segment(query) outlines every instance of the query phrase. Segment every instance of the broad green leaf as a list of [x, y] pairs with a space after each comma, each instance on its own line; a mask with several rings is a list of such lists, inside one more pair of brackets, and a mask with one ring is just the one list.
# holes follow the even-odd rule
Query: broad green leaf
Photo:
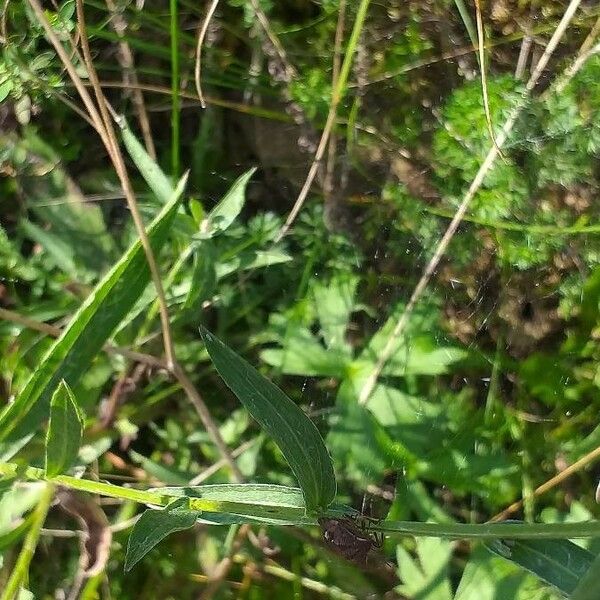
[[269, 250], [256, 250], [241, 252], [232, 259], [224, 263], [217, 263], [216, 273], [218, 278], [220, 279], [237, 272], [261, 268], [277, 264], [285, 263], [291, 261], [292, 257], [287, 253], [278, 248], [274, 248]]
[[119, 117], [119, 124], [122, 131], [122, 135], [125, 146], [130, 156], [143, 177], [161, 204], [168, 204], [174, 193], [174, 189], [169, 179], [155, 162], [148, 154], [145, 149], [130, 129], [124, 117]]
[[595, 557], [588, 551], [568, 540], [554, 539], [530, 539], [528, 540], [492, 540], [485, 545], [489, 550], [502, 557], [513, 562], [532, 573], [548, 584], [552, 585], [565, 594], [571, 594], [581, 579], [589, 569]]
[[[450, 365], [466, 357], [466, 351], [456, 347], [449, 346], [445, 347], [430, 333], [424, 334], [432, 324], [430, 319], [424, 319], [419, 315], [415, 315], [414, 319], [402, 335], [393, 340], [393, 350], [383, 370], [383, 375], [401, 376], [414, 375], [435, 375], [442, 374], [448, 371]], [[373, 336], [356, 361], [356, 373], [367, 377], [372, 369], [362, 365], [374, 364], [378, 359], [393, 333], [394, 328], [405, 307], [397, 305], [386, 322]], [[360, 390], [363, 385], [357, 383]]]
[[398, 571], [403, 583], [397, 590], [410, 598], [416, 598], [425, 597], [429, 600], [452, 600], [451, 584], [449, 578], [449, 565], [452, 554], [452, 543], [447, 540], [436, 538], [417, 538], [416, 542], [418, 561], [401, 545], [397, 546], [396, 552], [398, 564]]
[[[91, 362], [121, 320], [131, 308], [150, 280], [148, 265], [141, 244], [138, 239], [98, 284], [74, 316], [59, 338], [53, 343], [37, 370], [31, 377], [14, 402], [0, 414], [0, 442], [18, 440], [34, 431], [47, 416], [51, 394], [63, 378], [72, 388], [85, 372]], [[178, 205], [178, 200], [186, 183], [183, 177], [169, 203], [163, 209], [148, 229], [148, 234], [153, 250], [157, 255], [165, 242]]]
[[81, 442], [84, 420], [75, 398], [67, 383], [63, 379], [59, 384], [51, 399], [50, 406], [50, 418], [46, 437], [45, 460], [45, 466], [46, 476], [51, 477], [65, 473], [72, 465], [77, 457]]
[[549, 600], [549, 596], [541, 587], [539, 582], [532, 576], [508, 562], [489, 554], [482, 546], [478, 545], [471, 555], [464, 572], [455, 595], [455, 600]]
[[312, 512], [326, 507], [332, 502], [336, 492], [336, 484], [333, 464], [319, 432], [307, 415], [276, 386], [262, 375], [253, 367], [205, 329], [201, 327], [200, 332], [210, 356], [218, 372], [225, 382], [260, 425], [276, 442], [295, 475], [303, 491], [307, 512]]
[[335, 377], [340, 379], [344, 377], [349, 360], [346, 354], [339, 350], [332, 351], [325, 348], [307, 329], [290, 325], [290, 333], [285, 339], [283, 348], [269, 348], [262, 351], [260, 355], [262, 360], [284, 373], [305, 376], [314, 376]]
[[315, 307], [319, 320], [324, 341], [328, 349], [338, 349], [350, 355], [350, 348], [346, 341], [345, 336], [349, 318], [354, 306], [356, 289], [359, 279], [348, 273], [339, 273], [326, 282], [318, 282], [313, 285], [313, 292], [315, 303]]
[[595, 558], [593, 562], [589, 567], [585, 575], [580, 580], [577, 586], [571, 596], [571, 600], [597, 600], [600, 596], [600, 582], [598, 576], [600, 572], [600, 553]]
[[210, 297], [213, 293], [216, 285], [217, 276], [215, 267], [216, 259], [215, 249], [213, 243], [209, 239], [201, 242], [194, 249], [194, 268], [192, 274], [191, 285], [184, 304], [184, 309], [190, 308]]
[[201, 225], [199, 237], [204, 239], [213, 237], [217, 232], [226, 230], [240, 213], [245, 201], [245, 192], [247, 184], [256, 169], [252, 168], [238, 178], [233, 184], [226, 194], [210, 212], [205, 220]]
[[191, 528], [195, 523], [201, 512], [189, 509], [189, 500], [183, 497], [175, 500], [161, 510], [150, 509], [145, 511], [135, 524], [131, 532], [128, 542], [125, 560], [124, 571], [130, 571], [136, 563], [144, 557], [150, 550], [171, 533]]

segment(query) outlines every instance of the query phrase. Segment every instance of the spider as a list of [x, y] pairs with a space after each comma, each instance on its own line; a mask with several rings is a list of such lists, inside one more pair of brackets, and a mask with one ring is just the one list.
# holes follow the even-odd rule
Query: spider
[[350, 561], [362, 565], [366, 565], [369, 552], [374, 548], [380, 548], [383, 542], [383, 533], [371, 532], [368, 520], [364, 517], [359, 515], [348, 515], [340, 518], [327, 518], [323, 517], [318, 520], [323, 532], [324, 541], [329, 548], [343, 556]]

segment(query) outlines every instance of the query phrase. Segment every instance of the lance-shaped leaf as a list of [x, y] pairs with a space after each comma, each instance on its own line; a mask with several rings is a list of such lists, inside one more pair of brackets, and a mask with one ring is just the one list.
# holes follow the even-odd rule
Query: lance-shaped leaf
[[76, 458], [81, 442], [84, 420], [74, 395], [66, 382], [62, 380], [59, 384], [51, 399], [50, 406], [50, 419], [47, 432], [45, 465], [46, 477], [52, 477], [64, 473], [71, 467]]
[[227, 385], [266, 432], [274, 439], [294, 473], [303, 492], [307, 512], [310, 513], [326, 507], [332, 502], [336, 492], [336, 483], [332, 461], [319, 432], [307, 415], [276, 386], [262, 375], [252, 366], [205, 329], [201, 328], [200, 332], [209, 354], [218, 372]]
[[210, 212], [207, 217], [202, 223], [198, 237], [204, 239], [213, 237], [217, 232], [226, 230], [236, 218], [242, 209], [245, 201], [245, 193], [247, 184], [256, 169], [252, 168], [238, 178], [224, 196]]
[[124, 566], [125, 571], [129, 571], [140, 560], [156, 545], [171, 533], [191, 528], [200, 515], [201, 511], [189, 510], [189, 498], [183, 497], [175, 500], [161, 510], [146, 510], [135, 524], [129, 537]]
[[[53, 344], [14, 402], [0, 414], [0, 442], [19, 440], [35, 430], [48, 414], [50, 395], [63, 379], [73, 388], [116, 327], [132, 307], [150, 281], [150, 273], [143, 249], [138, 239], [98, 284], [79, 309], [61, 335]], [[177, 209], [179, 197], [184, 189], [186, 177], [179, 182], [175, 192], [148, 229], [148, 235], [155, 256], [164, 244]]]

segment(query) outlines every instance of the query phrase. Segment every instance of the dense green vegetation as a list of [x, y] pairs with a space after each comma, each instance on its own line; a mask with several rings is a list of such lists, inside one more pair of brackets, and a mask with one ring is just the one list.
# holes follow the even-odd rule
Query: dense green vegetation
[[595, 496], [598, 481], [600, 357], [600, 12], [596, 2], [504, 0], [479, 1], [222, 0], [217, 2], [102, 0], [50, 2], [4, 2], [0, 23], [0, 165], [0, 466], [0, 600], [16, 598], [403, 598], [423, 600], [599, 598], [600, 524]]

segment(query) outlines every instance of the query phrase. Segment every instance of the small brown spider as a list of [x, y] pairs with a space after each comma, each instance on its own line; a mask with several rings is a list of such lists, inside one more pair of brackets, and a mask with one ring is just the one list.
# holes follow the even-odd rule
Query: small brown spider
[[323, 537], [327, 546], [350, 561], [360, 565], [366, 565], [369, 552], [374, 548], [380, 548], [383, 542], [383, 534], [369, 531], [369, 523], [364, 517], [352, 515], [339, 518], [320, 518], [318, 521], [323, 532]]

